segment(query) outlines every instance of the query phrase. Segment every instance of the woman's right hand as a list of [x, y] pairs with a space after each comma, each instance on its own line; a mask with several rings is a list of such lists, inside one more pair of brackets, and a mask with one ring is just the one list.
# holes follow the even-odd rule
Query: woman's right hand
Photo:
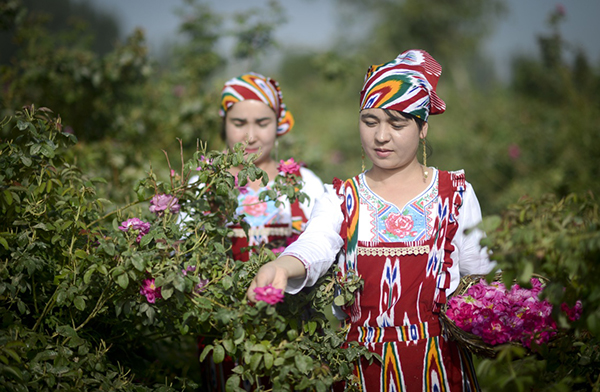
[[301, 261], [291, 256], [283, 256], [262, 266], [258, 271], [251, 283], [247, 291], [247, 297], [252, 302], [256, 302], [256, 294], [254, 290], [258, 287], [264, 287], [271, 284], [274, 288], [284, 291], [286, 290], [288, 279], [304, 277], [306, 273], [304, 265]]

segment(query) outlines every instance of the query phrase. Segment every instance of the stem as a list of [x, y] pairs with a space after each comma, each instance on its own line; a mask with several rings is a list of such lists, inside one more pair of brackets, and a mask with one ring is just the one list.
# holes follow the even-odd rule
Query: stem
[[32, 329], [33, 332], [35, 332], [41, 323], [43, 319], [47, 314], [49, 310], [53, 307], [56, 301], [56, 297], [59, 287], [57, 287], [50, 300], [46, 305], [42, 313], [36, 322], [36, 323]]
[[112, 215], [122, 211], [132, 206], [140, 203], [140, 201], [133, 201], [124, 206], [120, 208], [110, 212], [103, 216], [91, 222], [86, 227], [90, 227], [101, 221], [105, 220], [107, 218]]

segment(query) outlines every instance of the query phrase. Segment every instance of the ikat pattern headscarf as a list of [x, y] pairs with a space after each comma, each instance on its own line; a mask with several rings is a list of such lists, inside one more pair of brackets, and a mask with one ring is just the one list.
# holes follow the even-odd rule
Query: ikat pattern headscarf
[[368, 69], [360, 96], [360, 109], [378, 108], [395, 110], [411, 114], [427, 122], [428, 115], [440, 114], [445, 111], [446, 105], [444, 101], [438, 97], [435, 90], [442, 71], [440, 64], [425, 50], [413, 49], [404, 52], [397, 56], [393, 61], [379, 65], [373, 65]]
[[263, 102], [274, 110], [278, 119], [277, 136], [283, 135], [291, 130], [295, 122], [293, 116], [288, 110], [282, 99], [282, 94], [278, 83], [272, 79], [256, 73], [251, 72], [229, 80], [224, 85], [221, 95], [221, 107], [219, 111], [220, 116], [224, 117], [226, 113], [235, 103], [246, 100], [255, 100]]

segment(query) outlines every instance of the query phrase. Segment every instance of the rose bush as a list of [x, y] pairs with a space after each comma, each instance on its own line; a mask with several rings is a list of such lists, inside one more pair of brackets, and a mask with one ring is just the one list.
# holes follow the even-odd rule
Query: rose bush
[[[90, 390], [169, 391], [195, 389], [201, 381], [192, 371], [209, 355], [218, 364], [227, 356], [239, 360], [227, 384], [228, 390], [239, 391], [242, 380], [253, 385], [266, 376], [276, 390], [327, 390], [334, 382], [350, 377], [352, 362], [366, 351], [354, 346], [342, 349], [344, 331], [332, 329], [324, 311], [332, 301], [337, 278], [333, 271], [315, 286], [274, 305], [261, 301], [254, 305], [248, 304], [244, 294], [258, 267], [275, 256], [268, 249], [257, 253], [244, 263], [230, 258], [229, 230], [225, 223], [236, 221], [237, 194], [236, 181], [227, 168], [242, 165], [238, 186], [267, 176], [245, 158], [240, 145], [231, 153], [201, 150], [178, 170], [170, 168], [168, 181], [161, 181], [151, 169], [135, 190], [138, 200], [124, 207], [105, 209], [111, 202], [96, 196], [94, 182], [102, 179], [89, 179], [65, 158], [67, 149], [77, 141], [73, 135], [62, 132], [60, 119], [53, 117], [48, 109], [29, 107], [3, 121], [0, 148], [0, 317], [0, 387], [10, 391]], [[275, 179], [274, 187], [295, 198], [296, 192], [284, 174]], [[343, 282], [341, 295], [349, 298], [360, 282], [355, 279]], [[206, 346], [196, 354], [196, 337], [203, 336]], [[281, 299], [281, 293], [264, 293], [271, 303]], [[200, 177], [196, 183], [187, 184], [192, 172]], [[261, 198], [280, 196], [272, 190]]]

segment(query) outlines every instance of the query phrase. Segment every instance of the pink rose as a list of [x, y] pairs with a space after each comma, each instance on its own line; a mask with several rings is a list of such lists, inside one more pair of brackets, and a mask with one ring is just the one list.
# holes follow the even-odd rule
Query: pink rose
[[171, 195], [162, 194], [158, 194], [153, 197], [150, 201], [151, 206], [149, 208], [150, 211], [160, 216], [166, 211], [174, 214], [179, 212], [180, 206], [178, 203], [178, 198]]
[[579, 319], [582, 313], [582, 304], [580, 300], [578, 300], [573, 307], [569, 307], [567, 303], [562, 303], [561, 306], [561, 310], [566, 314], [568, 318], [571, 322], [575, 321]]
[[260, 216], [264, 215], [267, 208], [267, 204], [265, 202], [261, 202], [257, 196], [253, 195], [249, 195], [244, 199], [243, 206], [243, 210], [247, 215], [254, 216]]
[[279, 302], [283, 302], [284, 295], [282, 290], [274, 288], [271, 284], [263, 287], [258, 287], [254, 289], [256, 296], [256, 301], [264, 301], [269, 304], [273, 305]]
[[130, 232], [139, 234], [136, 239], [138, 243], [140, 242], [142, 237], [148, 233], [151, 225], [147, 222], [142, 221], [138, 218], [132, 218], [122, 222], [118, 229], [124, 232]]
[[156, 287], [155, 283], [155, 279], [147, 279], [143, 281], [143, 284], [140, 290], [140, 294], [145, 296], [149, 303], [155, 303], [156, 299], [162, 298], [161, 293], [161, 287]]
[[415, 233], [411, 231], [413, 227], [414, 223], [412, 217], [400, 214], [391, 213], [386, 220], [385, 223], [387, 231], [401, 238], [408, 236], [415, 235]]
[[280, 163], [277, 169], [281, 172], [286, 173], [284, 174], [300, 175], [300, 165], [292, 158], [289, 159], [285, 161], [280, 159]]

